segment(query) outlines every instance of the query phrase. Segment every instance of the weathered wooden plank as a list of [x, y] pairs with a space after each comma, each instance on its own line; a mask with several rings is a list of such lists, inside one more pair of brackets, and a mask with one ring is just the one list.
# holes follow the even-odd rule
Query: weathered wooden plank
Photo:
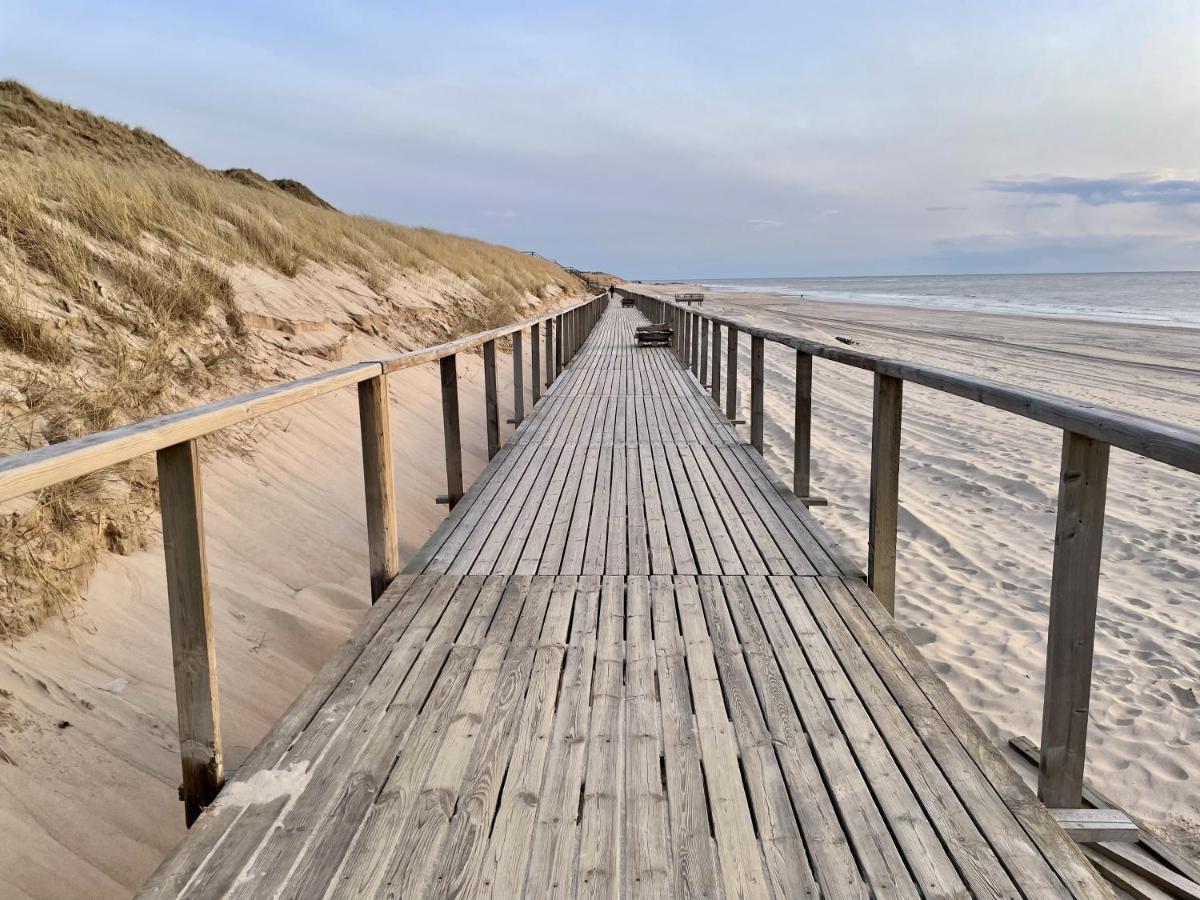
[[1050, 812], [1060, 827], [1077, 843], [1123, 842], [1135, 842], [1139, 839], [1140, 829], [1123, 811], [1116, 809], [1072, 808], [1068, 809], [1051, 808]]
[[595, 663], [600, 591], [596, 579], [583, 579], [576, 603], [576, 619], [572, 627], [550, 746], [547, 752], [546, 771], [538, 806], [528, 865], [526, 896], [573, 897], [575, 892], [580, 797], [586, 762], [586, 737], [589, 732], [592, 707], [590, 702]]
[[711, 823], [690, 684], [676, 607], [673, 579], [657, 576], [650, 578], [650, 593], [656, 653], [664, 752], [663, 763], [672, 840], [672, 874], [676, 897], [720, 897], [724, 894]]
[[194, 440], [158, 450], [157, 459], [173, 663], [186, 823], [189, 827], [216, 796], [224, 782], [224, 776], [213, 628], [207, 570], [199, 453]]
[[1072, 432], [1064, 432], [1050, 602], [1038, 796], [1048, 807], [1081, 807], [1098, 590], [1107, 486], [1109, 445]]
[[[873, 625], [903, 668], [902, 674], [892, 664], [877, 667], [881, 674], [894, 671], [912, 678], [939, 713], [939, 720], [944, 723], [1014, 816], [1065, 888], [1065, 892], [1080, 897], [1112, 897], [1112, 893], [1096, 875], [1072, 841], [1068, 838], [979, 726], [952, 696], [948, 688], [861, 580], [822, 578], [821, 582], [831, 599], [840, 604], [844, 615], [861, 615]], [[857, 602], [853, 609], [843, 601], [847, 595]], [[1029, 870], [1014, 873], [1024, 878]], [[864, 640], [864, 650], [871, 645]]]
[[358, 384], [359, 411], [366, 505], [366, 514], [372, 603], [376, 601], [399, 572], [400, 567], [389, 409], [390, 405], [386, 376], [381, 375]]
[[[548, 616], [535, 657], [524, 709], [523, 708], [509, 768], [489, 838], [491, 850], [486, 854], [474, 895], [503, 898], [523, 896], [528, 869], [528, 860], [542, 794], [543, 783], [557, 708], [559, 681], [565, 664], [566, 640], [575, 641], [587, 621], [586, 611], [577, 607], [588, 595], [576, 595], [575, 579], [558, 579], [553, 590], [565, 595], [558, 603], [553, 598], [549, 607], [560, 614]], [[560, 613], [574, 611], [579, 621], [567, 635], [570, 617]]]
[[900, 448], [903, 382], [890, 376], [876, 375], [874, 385], [874, 405], [872, 422], [867, 583], [887, 611], [894, 614], [895, 602], [896, 553]]
[[[1172, 869], [1181, 873], [1190, 881], [1200, 885], [1200, 867], [1184, 857], [1171, 846], [1159, 838], [1150, 830], [1143, 827], [1140, 842], [1147, 852], [1152, 854]], [[1031, 740], [1023, 736], [1016, 736], [1009, 739], [1009, 746], [1031, 763], [1036, 768], [1039, 763], [1039, 749]], [[1082, 792], [1085, 803], [1096, 808], [1119, 808], [1115, 802], [1092, 785], [1084, 781]]]
[[579, 828], [576, 897], [619, 898], [624, 884], [625, 848], [622, 838], [625, 816], [625, 698], [623, 637], [625, 629], [624, 579], [606, 576], [602, 583], [595, 666], [591, 699], [592, 711], [587, 742], [588, 747]]

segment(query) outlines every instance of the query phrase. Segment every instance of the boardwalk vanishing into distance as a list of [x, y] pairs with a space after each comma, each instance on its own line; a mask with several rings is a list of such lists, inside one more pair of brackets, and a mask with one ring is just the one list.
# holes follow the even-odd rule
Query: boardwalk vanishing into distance
[[1111, 893], [1078, 848], [961, 707], [794, 493], [778, 481], [671, 348], [638, 349], [632, 336], [642, 312], [608, 306], [556, 381], [405, 571], [390, 582], [357, 632], [225, 787], [142, 891], [146, 897], [574, 896], [687, 897], [1103, 897]]
[[[500, 328], [0, 459], [0, 503], [153, 452], [157, 458], [187, 836], [143, 887], [142, 897], [1024, 897], [1113, 897], [1109, 881], [1136, 898], [1200, 897], [1197, 867], [1117, 808], [1083, 778], [1109, 447], [1200, 474], [1200, 432], [991, 380], [774, 332], [629, 286], [575, 304]], [[1036, 796], [951, 694], [893, 619], [903, 383], [919, 384], [1063, 430], [1040, 747], [1018, 735], [1009, 744], [1039, 767]], [[357, 630], [228, 780], [224, 771], [198, 439], [221, 429], [352, 386], [358, 390], [372, 607]], [[812, 360], [817, 357], [873, 373], [868, 555], [864, 573], [818, 525], [807, 507], [821, 503], [810, 483]], [[448, 518], [401, 572], [387, 375], [436, 362], [440, 368]], [[786, 487], [763, 461], [765, 343], [791, 348], [796, 358], [793, 479]], [[457, 355], [482, 350], [488, 466], [468, 490], [464, 487]], [[502, 447], [497, 368], [499, 341], [512, 340], [514, 434]], [[738, 378], [749, 368], [748, 442], [738, 436]], [[656, 346], [638, 347], [634, 331], [651, 318]]]

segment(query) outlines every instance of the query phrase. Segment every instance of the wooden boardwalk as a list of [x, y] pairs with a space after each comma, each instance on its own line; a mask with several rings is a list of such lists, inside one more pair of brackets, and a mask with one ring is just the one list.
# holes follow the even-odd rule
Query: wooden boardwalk
[[343, 648], [243, 765], [144, 889], [144, 896], [341, 897], [381, 896], [894, 897], [1111, 897], [1078, 849], [956, 701], [868, 589], [859, 573], [733, 428], [669, 349], [635, 349], [632, 333], [642, 314], [613, 307], [517, 432]]

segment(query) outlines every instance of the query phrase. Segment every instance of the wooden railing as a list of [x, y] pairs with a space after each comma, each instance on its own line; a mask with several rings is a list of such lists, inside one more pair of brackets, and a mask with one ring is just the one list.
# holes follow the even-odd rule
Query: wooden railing
[[764, 345], [768, 341], [796, 350], [793, 492], [806, 504], [816, 502], [810, 482], [812, 365], [814, 356], [874, 373], [874, 399], [872, 416], [867, 581], [888, 612], [894, 612], [898, 497], [903, 387], [908, 381], [1063, 429], [1063, 439], [1051, 584], [1038, 794], [1048, 807], [1073, 808], [1082, 806], [1084, 764], [1110, 446], [1200, 475], [1200, 431], [957, 372], [874, 355], [757, 327], [744, 321], [694, 309], [667, 299], [618, 288], [619, 295], [633, 297], [648, 319], [673, 325], [673, 350], [720, 404], [722, 328], [726, 340], [725, 411], [727, 418], [738, 423], [738, 344], [740, 334], [750, 335], [750, 442], [762, 452], [764, 424]]
[[513, 340], [514, 422], [519, 425], [524, 415], [523, 332], [530, 330], [532, 397], [536, 404], [543, 385], [539, 344], [545, 335], [545, 387], [549, 387], [580, 347], [608, 304], [606, 293], [561, 310], [451, 342], [343, 368], [213, 403], [0, 459], [0, 503], [155, 451], [157, 455], [160, 495], [186, 821], [189, 826], [217, 794], [224, 780], [214, 643], [205, 551], [201, 481], [197, 439], [212, 432], [357, 384], [366, 500], [371, 602], [376, 601], [400, 570], [387, 380], [388, 374], [437, 360], [440, 364], [447, 482], [447, 493], [437, 499], [452, 506], [464, 495], [456, 355], [483, 348], [486, 433], [489, 459], [501, 449], [496, 367], [496, 340], [510, 335]]

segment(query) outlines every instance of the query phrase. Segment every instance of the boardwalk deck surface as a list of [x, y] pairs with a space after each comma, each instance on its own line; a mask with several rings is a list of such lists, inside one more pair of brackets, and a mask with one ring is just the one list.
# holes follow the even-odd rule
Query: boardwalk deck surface
[[145, 896], [838, 897], [1099, 897], [1110, 891], [866, 589], [860, 574], [730, 425], [669, 350], [634, 347], [638, 311], [612, 308], [579, 354], [350, 641], [277, 725], [144, 889]]

